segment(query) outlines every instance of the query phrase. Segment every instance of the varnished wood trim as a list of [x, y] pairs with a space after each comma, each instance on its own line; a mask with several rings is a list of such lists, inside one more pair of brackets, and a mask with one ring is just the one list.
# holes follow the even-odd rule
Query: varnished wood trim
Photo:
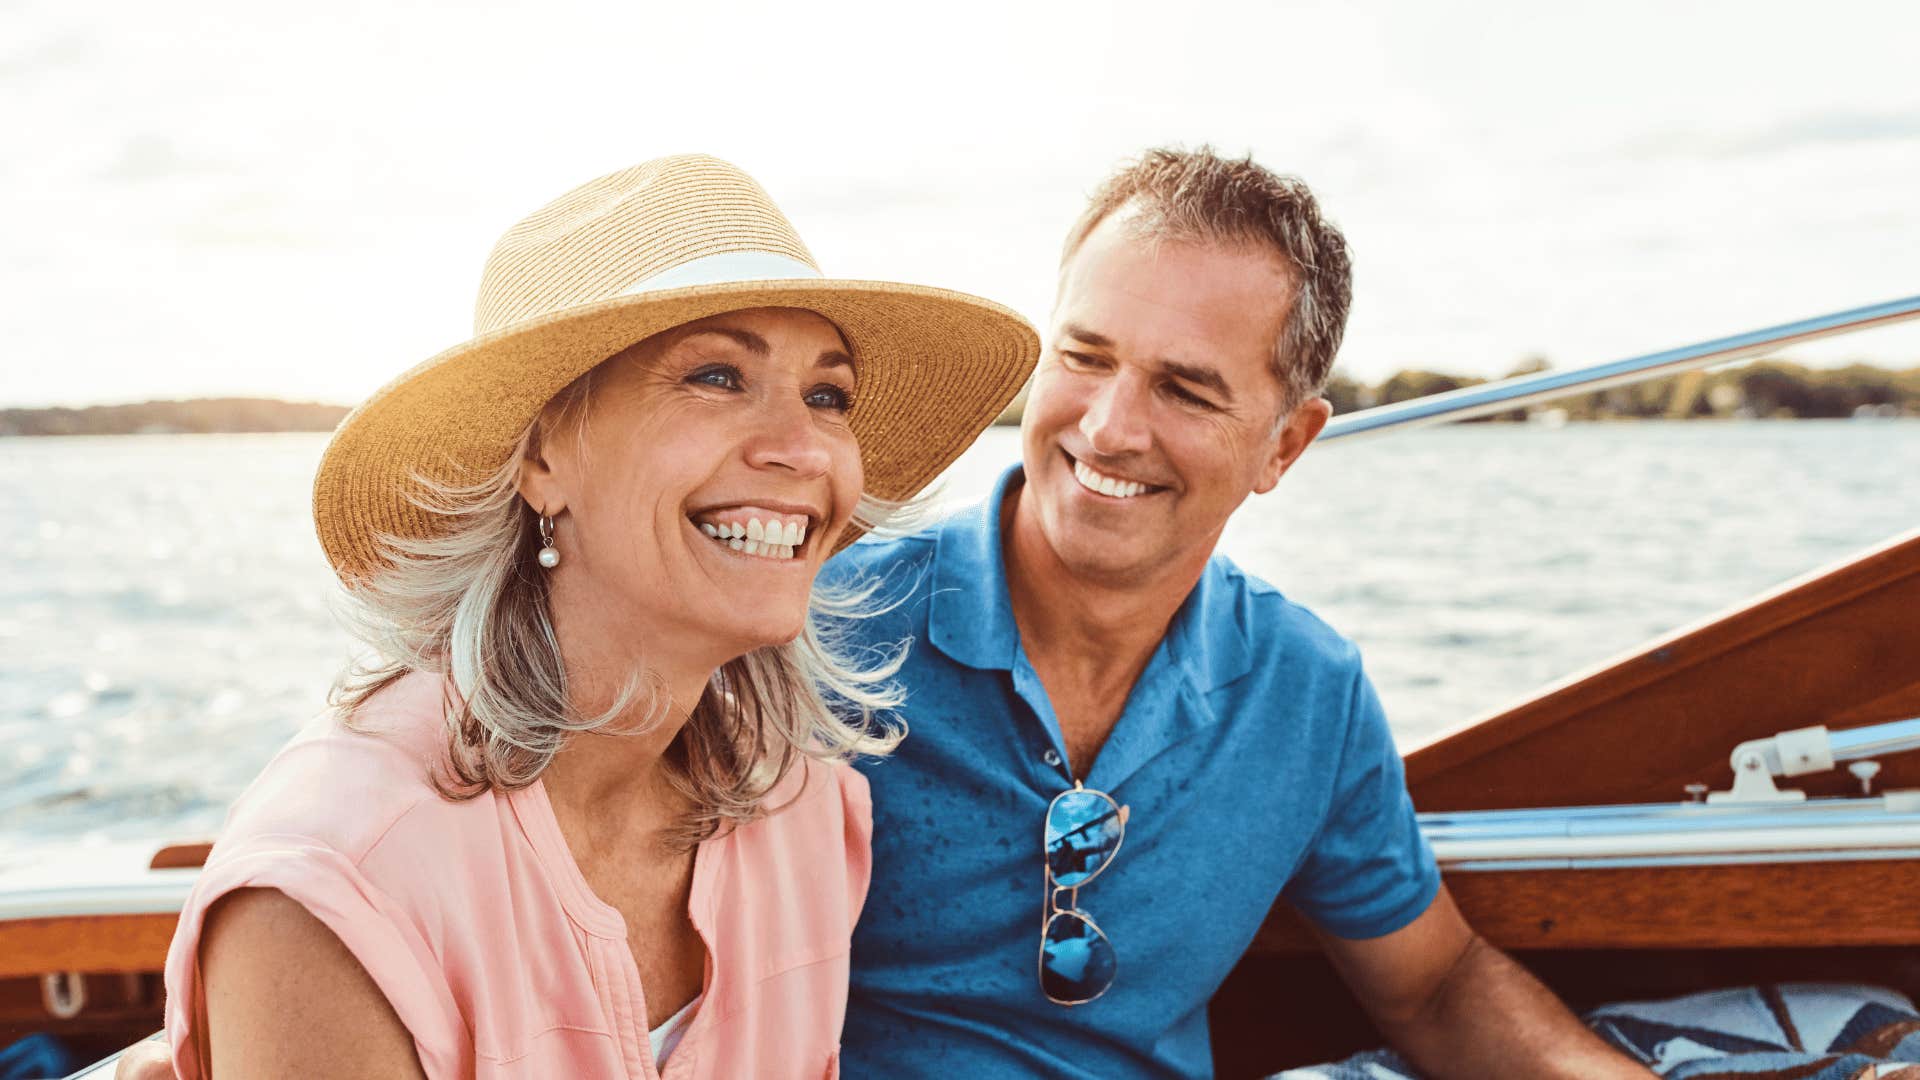
[[164, 847], [154, 855], [149, 865], [149, 869], [196, 868], [204, 866], [213, 846], [211, 842], [174, 844]]
[[[1471, 927], [1504, 950], [1800, 947], [1920, 945], [1920, 916], [1911, 899], [1920, 893], [1920, 861], [1864, 861], [1850, 862], [1684, 868], [1598, 869], [1448, 874], [1445, 882]], [[1250, 952], [1278, 954], [1310, 951], [1318, 947], [1300, 917], [1282, 903], [1273, 910]]]
[[100, 916], [68, 916], [0, 922], [0, 979], [66, 971], [97, 973], [161, 971], [178, 918], [175, 914], [151, 914]]

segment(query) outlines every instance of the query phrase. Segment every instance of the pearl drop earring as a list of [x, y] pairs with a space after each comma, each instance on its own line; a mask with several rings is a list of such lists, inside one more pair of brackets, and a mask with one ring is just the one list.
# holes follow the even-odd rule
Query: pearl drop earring
[[536, 559], [542, 567], [549, 569], [556, 567], [560, 561], [560, 552], [554, 545], [553, 529], [554, 521], [550, 516], [543, 515], [539, 517], [538, 526], [541, 542], [541, 548]]

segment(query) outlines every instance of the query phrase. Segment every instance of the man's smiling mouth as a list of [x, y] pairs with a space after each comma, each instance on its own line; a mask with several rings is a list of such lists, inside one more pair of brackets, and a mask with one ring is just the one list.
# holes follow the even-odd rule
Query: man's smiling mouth
[[1128, 499], [1165, 490], [1161, 487], [1100, 472], [1069, 454], [1066, 454], [1076, 481], [1085, 489], [1111, 498]]

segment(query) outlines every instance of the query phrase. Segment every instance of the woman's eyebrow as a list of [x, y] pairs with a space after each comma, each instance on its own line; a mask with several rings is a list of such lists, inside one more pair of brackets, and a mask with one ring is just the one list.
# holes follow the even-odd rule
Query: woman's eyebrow
[[721, 336], [730, 340], [758, 356], [762, 357], [770, 355], [771, 349], [766, 339], [760, 335], [748, 330], [731, 327], [705, 327], [687, 336], [687, 340], [710, 334]]
[[[688, 336], [688, 340], [707, 334], [717, 335], [732, 341], [759, 357], [765, 357], [771, 355], [771, 347], [764, 337], [752, 331], [734, 327], [705, 327]], [[832, 367], [843, 366], [857, 371], [854, 360], [847, 351], [836, 349], [830, 349], [822, 352], [815, 362], [815, 367]]]

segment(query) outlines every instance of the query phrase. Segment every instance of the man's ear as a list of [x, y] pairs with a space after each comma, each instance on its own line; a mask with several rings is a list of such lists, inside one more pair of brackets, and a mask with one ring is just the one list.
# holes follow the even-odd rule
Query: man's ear
[[1269, 458], [1265, 463], [1259, 480], [1254, 489], [1257, 494], [1265, 494], [1274, 488], [1285, 473], [1320, 433], [1331, 416], [1331, 404], [1324, 398], [1315, 396], [1295, 407], [1281, 425], [1275, 437]]
[[536, 513], [548, 516], [558, 516], [566, 507], [566, 500], [559, 479], [547, 454], [547, 444], [543, 437], [544, 423], [537, 423], [529, 436], [520, 462], [516, 488], [522, 498]]

